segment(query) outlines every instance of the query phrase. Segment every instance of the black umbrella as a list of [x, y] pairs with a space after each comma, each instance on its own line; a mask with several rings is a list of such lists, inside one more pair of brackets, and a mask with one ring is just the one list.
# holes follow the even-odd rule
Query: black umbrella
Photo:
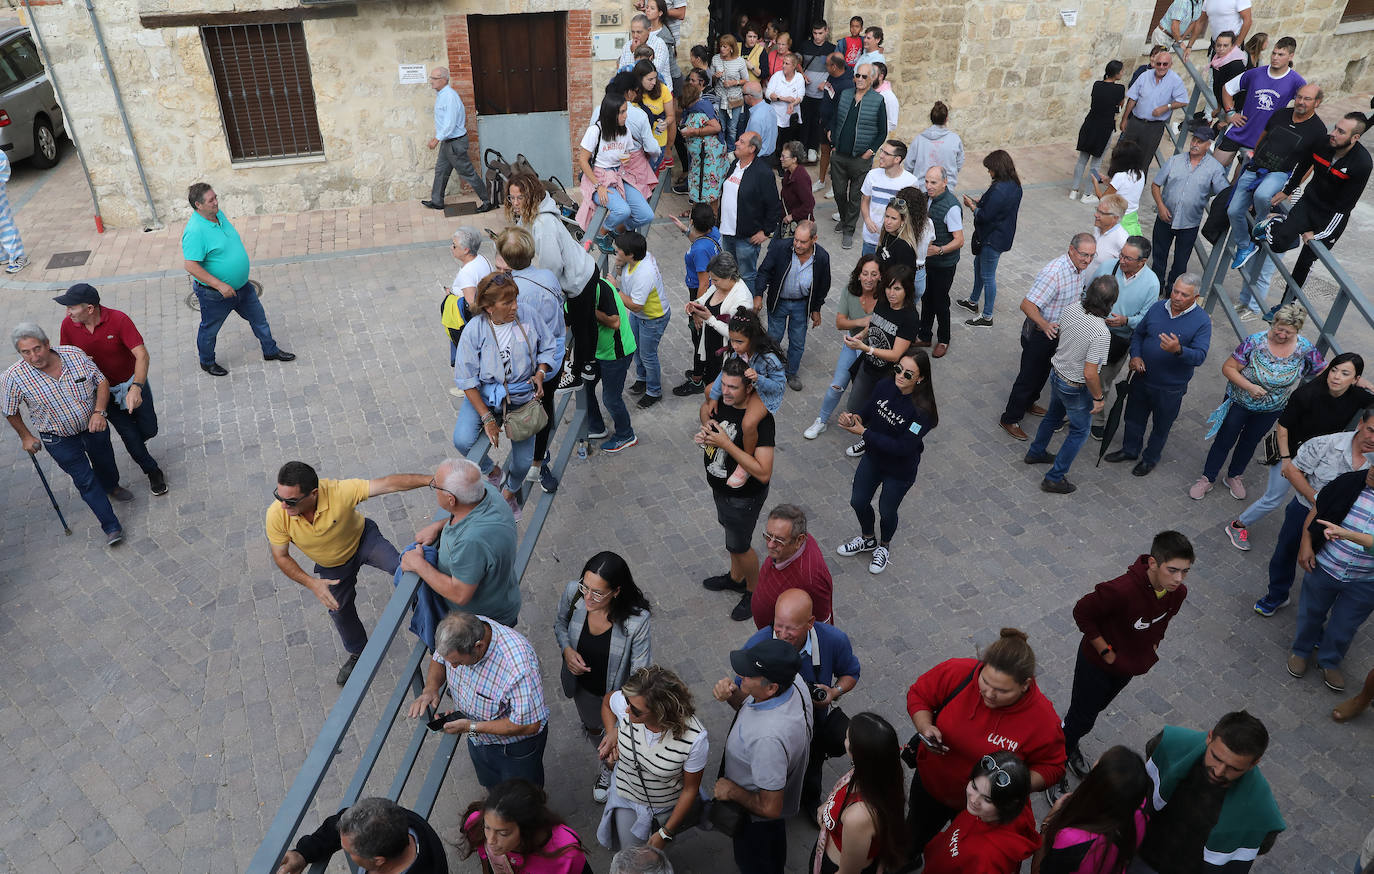
[[1126, 378], [1116, 384], [1116, 397], [1110, 409], [1106, 415], [1103, 430], [1103, 436], [1100, 447], [1097, 462], [1099, 467], [1103, 458], [1107, 453], [1114, 436], [1120, 424], [1131, 381], [1135, 374], [1131, 371]]

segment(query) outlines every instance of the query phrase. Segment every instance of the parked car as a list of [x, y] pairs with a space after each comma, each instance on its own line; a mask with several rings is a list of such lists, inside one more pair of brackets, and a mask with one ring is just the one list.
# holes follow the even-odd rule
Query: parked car
[[58, 138], [65, 135], [64, 117], [50, 80], [28, 29], [24, 27], [9, 27], [0, 34], [0, 144], [11, 163], [28, 158], [33, 166], [45, 168], [56, 165], [59, 158]]

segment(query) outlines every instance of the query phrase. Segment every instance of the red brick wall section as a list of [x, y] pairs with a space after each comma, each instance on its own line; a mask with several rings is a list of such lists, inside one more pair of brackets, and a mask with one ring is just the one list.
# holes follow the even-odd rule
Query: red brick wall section
[[[475, 110], [475, 94], [472, 73], [467, 17], [463, 15], [446, 15], [444, 23], [448, 66], [450, 70], [450, 84], [459, 93], [467, 113], [467, 131], [470, 158], [480, 177], [485, 172], [480, 158], [481, 154]], [[460, 191], [467, 186], [460, 179], [459, 184]]]
[[567, 13], [568, 23], [567, 45], [569, 54], [567, 83], [572, 153], [575, 155], [588, 119], [593, 112], [592, 47], [590, 39], [591, 11], [585, 10], [571, 10]]

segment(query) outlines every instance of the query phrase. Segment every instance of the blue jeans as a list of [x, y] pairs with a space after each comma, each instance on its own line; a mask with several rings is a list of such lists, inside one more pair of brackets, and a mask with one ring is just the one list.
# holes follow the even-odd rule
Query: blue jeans
[[152, 474], [160, 469], [146, 448], [146, 441], [156, 436], [158, 432], [158, 423], [153, 402], [153, 395], [149, 386], [142, 389], [142, 404], [132, 413], [112, 402], [108, 409], [110, 426], [118, 433], [130, 456], [146, 474]]
[[1309, 657], [1314, 647], [1318, 648], [1317, 665], [1322, 669], [1339, 667], [1359, 627], [1374, 610], [1374, 580], [1336, 580], [1319, 565], [1305, 574], [1299, 601], [1297, 628], [1291, 651], [1302, 658]]
[[[615, 426], [612, 438], [618, 440], [626, 439], [634, 434], [628, 408], [623, 397], [624, 385], [633, 357], [628, 355], [618, 359], [598, 361], [600, 372], [600, 383], [603, 400]], [[584, 382], [584, 391], [588, 409], [587, 416], [588, 432], [595, 433], [605, 430], [605, 422], [595, 394], [596, 382]]]
[[107, 494], [119, 484], [119, 477], [108, 429], [97, 433], [85, 431], [73, 436], [63, 437], [50, 433], [39, 433], [43, 446], [62, 470], [70, 476], [82, 498], [96, 516], [104, 533], [109, 534], [122, 530]]
[[237, 289], [234, 296], [226, 298], [217, 291], [193, 280], [193, 287], [200, 305], [201, 322], [197, 334], [197, 345], [200, 364], [206, 366], [216, 363], [215, 352], [218, 332], [231, 312], [235, 312], [248, 322], [262, 349], [264, 356], [274, 355], [280, 350], [272, 335], [263, 306], [253, 286], [249, 282]]
[[787, 333], [787, 350], [786, 373], [788, 377], [794, 376], [798, 373], [804, 351], [810, 316], [808, 299], [783, 299], [779, 298], [773, 311], [768, 312], [768, 334], [776, 342], [781, 343], [785, 328]]
[[973, 285], [968, 299], [977, 304], [981, 294], [986, 293], [982, 316], [986, 318], [992, 318], [994, 304], [997, 293], [996, 280], [996, 273], [998, 262], [1002, 253], [988, 246], [984, 245], [980, 252], [974, 256]]
[[[1286, 183], [1288, 175], [1276, 172], [1261, 173], [1251, 170], [1245, 170], [1236, 184], [1228, 209], [1233, 245], [1251, 244], [1249, 224], [1245, 218], [1253, 205], [1257, 220], [1265, 217], [1271, 210], [1270, 200]], [[1255, 254], [1247, 265], [1240, 270], [1242, 286], [1238, 304], [1258, 310], [1263, 309], [1263, 298], [1275, 265], [1261, 252]]]
[[877, 250], [877, 246], [876, 243], [871, 243], [864, 241], [861, 246], [861, 255], [875, 254]]
[[851, 379], [850, 372], [852, 366], [861, 354], [859, 350], [841, 345], [838, 359], [831, 382], [824, 396], [818, 415], [818, 419], [826, 423], [836, 407]]
[[1282, 411], [1278, 410], [1260, 412], [1249, 410], [1233, 401], [1214, 439], [1206, 458], [1202, 475], [1214, 483], [1224, 462], [1230, 453], [1230, 461], [1227, 471], [1227, 478], [1243, 475], [1259, 443], [1277, 421]]
[[602, 204], [597, 194], [593, 194], [594, 204], [607, 206], [607, 215], [603, 222], [603, 230], [615, 232], [620, 230], [623, 226], [630, 229], [645, 227], [653, 221], [653, 213], [642, 193], [626, 181], [623, 185], [624, 195], [612, 187], [607, 189], [608, 204]]
[[1056, 430], [1067, 417], [1070, 429], [1052, 465], [1044, 478], [1057, 483], [1064, 480], [1070, 467], [1086, 439], [1089, 431], [1093, 401], [1086, 385], [1075, 386], [1062, 379], [1057, 372], [1052, 371], [1050, 376], [1051, 398], [1047, 411], [1028, 450], [1028, 455], [1037, 455], [1045, 453]]
[[358, 572], [365, 563], [394, 577], [399, 561], [399, 552], [381, 533], [375, 521], [367, 518], [357, 549], [347, 561], [336, 567], [325, 567], [315, 564], [314, 571], [321, 579], [331, 581], [328, 589], [338, 603], [338, 609], [328, 611], [347, 653], [358, 654], [364, 650], [367, 640], [367, 633], [357, 613], [355, 595]]
[[[1182, 402], [1186, 392], [1186, 386], [1176, 388], [1152, 386], [1143, 378], [1132, 379], [1130, 392], [1123, 416], [1123, 437], [1122, 452], [1129, 458], [1137, 458], [1149, 465], [1158, 464], [1169, 435], [1170, 430], [1180, 411]], [[1145, 426], [1152, 415], [1154, 420], [1148, 443], [1144, 440]]]
[[916, 269], [913, 279], [913, 297], [912, 301], [913, 305], [921, 300], [926, 290], [926, 282], [927, 272], [923, 265]]
[[[535, 434], [519, 442], [511, 442], [502, 430], [500, 439], [511, 444], [504, 478], [500, 486], [508, 492], [520, 494], [524, 477], [533, 462]], [[482, 432], [480, 417], [469, 400], [465, 399], [459, 409], [453, 433], [453, 446], [465, 457], [468, 451], [474, 446]], [[478, 466], [484, 475], [490, 473], [495, 466], [488, 452], [483, 453]]]
[[878, 536], [879, 543], [885, 546], [890, 542], [897, 528], [899, 507], [906, 494], [914, 485], [914, 480], [907, 480], [894, 477], [882, 471], [872, 455], [867, 453], [861, 457], [853, 479], [850, 502], [859, 523], [862, 534], [866, 537], [874, 536], [875, 515], [872, 505], [872, 498], [881, 486], [882, 491], [878, 506], [880, 525]]
[[665, 308], [664, 314], [656, 318], [646, 318], [635, 313], [629, 313], [631, 328], [637, 347], [634, 357], [636, 378], [647, 383], [646, 394], [655, 397], [662, 397], [661, 372], [659, 357], [659, 345], [671, 318], [671, 311]]
[[1269, 468], [1268, 479], [1264, 494], [1243, 511], [1238, 518], [1242, 525], [1249, 526], [1273, 510], [1283, 505], [1285, 497], [1289, 494], [1291, 484], [1282, 474], [1282, 464], [1275, 464]]
[[755, 281], [759, 251], [761, 247], [751, 242], [749, 238], [730, 235], [724, 235], [721, 239], [723, 251], [730, 253], [736, 258], [741, 278], [751, 293], [756, 293]]
[[489, 789], [506, 780], [518, 778], [527, 780], [542, 788], [544, 784], [543, 757], [547, 740], [548, 729], [546, 725], [536, 734], [508, 744], [478, 744], [469, 740], [467, 744], [469, 755], [479, 782], [484, 788]]
[[741, 124], [743, 118], [744, 106], [731, 109], [723, 108], [719, 110], [725, 129], [726, 143], [733, 143], [743, 131]]
[[1269, 585], [1265, 598], [1274, 604], [1280, 603], [1289, 597], [1296, 576], [1298, 555], [1303, 537], [1307, 536], [1304, 524], [1309, 510], [1295, 496], [1285, 509], [1284, 518], [1269, 564]]

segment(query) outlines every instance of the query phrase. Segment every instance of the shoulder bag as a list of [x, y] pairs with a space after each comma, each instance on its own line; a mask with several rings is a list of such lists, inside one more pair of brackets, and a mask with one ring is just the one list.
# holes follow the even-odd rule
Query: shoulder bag
[[[709, 823], [709, 830], [718, 832], [728, 837], [733, 837], [749, 820], [750, 815], [744, 807], [737, 802], [712, 798], [704, 802], [702, 812], [699, 818], [700, 822]], [[725, 746], [741, 712], [737, 710], [726, 735], [726, 741], [722, 745], [722, 755], [717, 774], [717, 782], [723, 775], [725, 764]]]
[[[548, 424], [548, 416], [539, 397], [534, 398], [522, 405], [512, 408], [509, 399], [509, 389], [502, 403], [502, 418], [507, 436], [514, 442], [519, 442], [535, 435]], [[516, 322], [532, 359], [536, 358], [523, 325], [517, 318]], [[502, 383], [506, 386], [505, 369], [502, 365]], [[493, 340], [495, 341], [494, 327], [492, 327]]]
[[[696, 826], [701, 822], [703, 811], [705, 803], [698, 790], [687, 813], [674, 834]], [[632, 751], [635, 761], [635, 770], [646, 800], [650, 797], [638, 758], [637, 741], [634, 725], [629, 723], [627, 718], [626, 727], [630, 730]], [[657, 815], [653, 813], [651, 808], [651, 831], [656, 832], [665, 826], [666, 821], [660, 821]], [[723, 773], [723, 757], [722, 759], [721, 773]]]
[[[901, 760], [914, 770], [917, 766], [917, 755], [921, 742], [921, 734], [917, 731], [911, 737], [900, 753]], [[970, 672], [933, 712], [932, 724], [937, 719], [939, 714], [974, 678], [983, 664], [979, 661]]]
[[1260, 464], [1267, 466], [1274, 466], [1281, 462], [1281, 453], [1276, 429], [1266, 435], [1263, 442], [1264, 452], [1264, 457]]

